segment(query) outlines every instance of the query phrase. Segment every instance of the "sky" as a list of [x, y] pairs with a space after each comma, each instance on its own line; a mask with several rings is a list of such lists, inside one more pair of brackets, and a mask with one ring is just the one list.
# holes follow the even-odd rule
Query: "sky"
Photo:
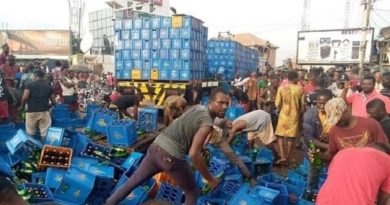
[[[170, 0], [171, 6], [177, 9], [178, 13], [182, 13], [192, 15], [204, 21], [209, 30], [209, 38], [218, 36], [218, 32], [230, 31], [234, 34], [241, 33], [252, 33], [260, 38], [268, 40], [279, 47], [277, 54], [277, 65], [281, 64], [283, 60], [289, 57], [294, 57], [296, 52], [297, 33], [301, 28], [301, 22], [303, 10], [303, 0], [193, 0]], [[0, 8], [0, 25], [2, 28], [15, 29], [68, 29], [68, 0], [14, 0], [10, 1], [2, 0], [3, 2]], [[311, 0], [309, 16], [310, 22], [310, 29], [314, 30], [321, 29], [336, 29], [343, 28], [344, 16], [345, 0]], [[390, 0], [376, 0], [374, 4], [374, 10], [371, 15], [370, 21], [370, 25], [374, 27], [377, 33], [381, 27], [390, 26]], [[362, 23], [362, 12], [363, 8], [360, 5], [361, 0], [350, 0], [351, 4], [350, 21], [350, 27], [360, 27]], [[86, 13], [104, 8], [108, 8], [104, 0], [84, 0], [86, 7]]]

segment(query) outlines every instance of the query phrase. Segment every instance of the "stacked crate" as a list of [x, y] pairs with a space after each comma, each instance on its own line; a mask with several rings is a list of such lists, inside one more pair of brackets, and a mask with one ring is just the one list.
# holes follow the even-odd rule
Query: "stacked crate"
[[116, 75], [117, 79], [150, 80], [165, 80], [186, 81], [194, 79], [203, 79], [204, 75], [205, 59], [205, 50], [207, 43], [207, 37], [208, 29], [204, 27], [202, 21], [191, 16], [181, 16], [165, 17], [158, 16], [154, 17], [146, 17], [124, 20], [120, 19], [115, 21], [115, 34], [118, 45], [115, 52], [116, 68]]
[[213, 76], [218, 73], [222, 75], [226, 80], [233, 80], [236, 73], [240, 73], [241, 75], [245, 75], [249, 72], [257, 72], [259, 65], [259, 53], [257, 50], [246, 47], [239, 43], [228, 39], [213, 39], [208, 41], [206, 53], [207, 59], [207, 72], [209, 76]]

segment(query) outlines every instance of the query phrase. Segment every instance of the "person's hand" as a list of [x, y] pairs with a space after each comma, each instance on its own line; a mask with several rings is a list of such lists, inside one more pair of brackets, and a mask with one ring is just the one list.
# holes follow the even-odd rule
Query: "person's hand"
[[229, 129], [233, 128], [232, 127], [232, 121], [228, 120], [226, 120], [226, 127]]
[[25, 107], [21, 106], [17, 108], [18, 113], [19, 112], [22, 112], [24, 108]]
[[234, 131], [233, 133], [231, 129], [229, 129], [227, 136], [227, 140], [228, 144], [231, 144], [231, 141], [233, 141], [234, 135]]
[[310, 149], [309, 149], [307, 153], [309, 159], [312, 164], [314, 160], [314, 154], [321, 152], [320, 151], [320, 149], [318, 149], [314, 151]]
[[218, 186], [220, 182], [220, 180], [218, 178], [214, 177], [213, 176], [212, 180], [207, 182], [211, 189], [212, 190], [214, 191]]
[[323, 142], [328, 142], [329, 138], [328, 134], [322, 134], [319, 139]]

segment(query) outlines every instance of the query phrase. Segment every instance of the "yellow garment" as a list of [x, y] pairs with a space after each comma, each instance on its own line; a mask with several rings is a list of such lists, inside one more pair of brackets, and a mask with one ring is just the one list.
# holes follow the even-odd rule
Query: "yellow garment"
[[275, 133], [277, 136], [290, 137], [296, 137], [299, 132], [300, 119], [300, 115], [303, 111], [304, 107], [304, 92], [302, 87], [294, 84], [287, 84], [287, 85], [279, 87], [276, 98], [275, 103], [276, 107], [280, 110], [278, 122]]
[[322, 128], [322, 132], [321, 135], [328, 134], [330, 129], [333, 126], [329, 124], [328, 125], [326, 117], [326, 113], [322, 112], [319, 112], [319, 117], [321, 124]]

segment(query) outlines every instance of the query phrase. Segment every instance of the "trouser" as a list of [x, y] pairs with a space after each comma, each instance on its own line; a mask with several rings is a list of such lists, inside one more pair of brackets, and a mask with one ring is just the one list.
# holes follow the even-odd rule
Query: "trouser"
[[48, 129], [51, 125], [52, 121], [48, 110], [43, 112], [30, 112], [26, 113], [26, 130], [27, 134], [31, 135], [31, 136], [35, 135], [36, 129], [38, 127], [40, 131], [41, 141], [43, 142], [44, 137], [46, 136]]
[[247, 179], [251, 179], [251, 173], [247, 166], [245, 164], [233, 151], [231, 147], [227, 141], [223, 141], [216, 147], [219, 147], [229, 161], [230, 161], [239, 168], [243, 176]]
[[308, 177], [307, 180], [307, 188], [310, 189], [317, 189], [319, 178], [319, 176], [320, 170], [317, 168], [311, 163], [309, 163]]
[[185, 193], [185, 205], [195, 205], [197, 201], [198, 192], [193, 174], [190, 166], [187, 161], [179, 159], [173, 157], [160, 147], [156, 144], [152, 144], [149, 148], [145, 157], [138, 168], [134, 173], [125, 183], [106, 200], [106, 205], [109, 205], [118, 203], [131, 193], [132, 190], [140, 185], [144, 182], [158, 173], [163, 172], [167, 173], [174, 181], [177, 185], [183, 189]]

